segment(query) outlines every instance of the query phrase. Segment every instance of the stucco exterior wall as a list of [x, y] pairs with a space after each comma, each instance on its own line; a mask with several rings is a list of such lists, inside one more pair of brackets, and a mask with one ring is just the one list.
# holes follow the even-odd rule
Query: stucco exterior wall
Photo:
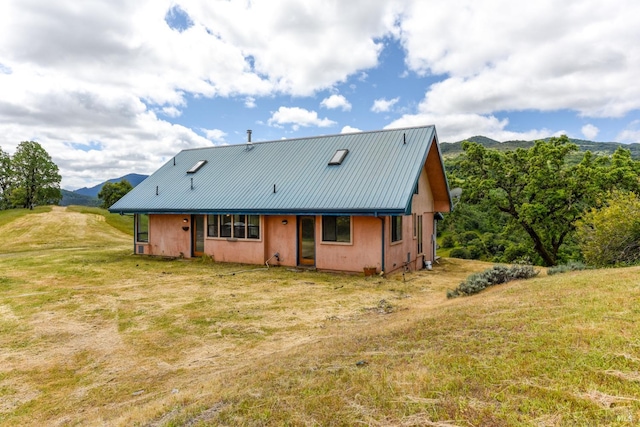
[[212, 257], [215, 261], [224, 262], [231, 262], [251, 264], [264, 264], [264, 252], [262, 240], [240, 239], [210, 238], [205, 238], [205, 248], [204, 253]]
[[[264, 258], [265, 261], [270, 258], [269, 265], [273, 265], [296, 266], [297, 260], [297, 256], [296, 252], [297, 248], [297, 229], [296, 216], [290, 215], [277, 215], [273, 216], [264, 216], [265, 243]], [[272, 257], [275, 253], [279, 253], [279, 261]], [[286, 224], [282, 223], [286, 220]]]
[[324, 270], [332, 270], [362, 272], [364, 267], [376, 267], [378, 272], [381, 271], [382, 231], [382, 221], [374, 217], [351, 216], [351, 223], [352, 228], [351, 237], [351, 243], [322, 242], [322, 216], [316, 216], [316, 268]]
[[176, 257], [182, 255], [188, 258], [191, 254], [191, 234], [190, 230], [184, 231], [182, 227], [189, 224], [183, 223], [183, 218], [188, 218], [188, 215], [149, 215], [149, 242], [148, 246], [150, 255], [163, 256], [171, 256]]
[[[433, 245], [432, 241], [433, 235], [434, 199], [426, 168], [424, 166], [418, 181], [418, 194], [413, 195], [411, 210], [412, 215], [403, 215], [402, 234], [402, 240], [397, 242], [391, 242], [391, 218], [387, 217], [385, 223], [386, 268], [385, 272], [390, 273], [402, 269], [408, 261], [408, 268], [412, 270], [421, 269], [425, 260], [433, 261]], [[414, 234], [414, 227], [418, 228], [414, 223], [414, 217], [417, 223], [418, 217], [422, 215], [422, 252], [418, 252], [418, 236]]]

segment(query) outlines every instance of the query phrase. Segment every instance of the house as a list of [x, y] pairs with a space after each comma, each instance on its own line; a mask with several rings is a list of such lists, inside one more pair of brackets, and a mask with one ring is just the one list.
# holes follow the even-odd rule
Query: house
[[291, 266], [308, 266], [323, 270], [362, 272], [365, 266], [389, 273], [402, 268], [420, 269], [435, 259], [435, 222], [440, 212], [451, 211], [451, 201], [435, 126], [418, 127], [251, 143], [244, 144], [183, 150], [111, 207], [110, 212], [135, 215], [135, 233], [134, 252], [138, 254], [188, 258], [209, 255], [216, 261]]

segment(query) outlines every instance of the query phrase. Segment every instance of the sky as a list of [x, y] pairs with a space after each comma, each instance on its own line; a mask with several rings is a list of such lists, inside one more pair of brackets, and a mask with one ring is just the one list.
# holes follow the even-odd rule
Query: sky
[[58, 166], [62, 177], [61, 187], [72, 190], [131, 173], [150, 174], [183, 149], [246, 142], [246, 130], [251, 128], [253, 142], [433, 124], [442, 144], [481, 135], [501, 141], [517, 139], [530, 140], [565, 134], [573, 138], [607, 142], [640, 143], [640, 3], [636, 0], [541, 0], [533, 1], [493, 0], [136, 0], [3, 0], [0, 4], [0, 148], [11, 155], [22, 140], [39, 141]]

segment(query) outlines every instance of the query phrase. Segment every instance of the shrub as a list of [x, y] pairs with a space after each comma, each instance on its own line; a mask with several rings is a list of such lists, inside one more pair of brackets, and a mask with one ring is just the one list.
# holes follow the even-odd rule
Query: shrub
[[467, 244], [479, 238], [478, 234], [474, 231], [467, 231], [457, 235], [457, 239], [460, 244], [463, 245]]
[[470, 259], [470, 255], [468, 250], [467, 249], [458, 247], [451, 250], [449, 254], [450, 257], [464, 259]]
[[452, 248], [454, 247], [456, 243], [454, 238], [452, 235], [448, 234], [449, 235], [446, 235], [442, 238], [442, 242], [441, 247], [444, 248]]
[[547, 271], [547, 275], [551, 275], [568, 272], [569, 271], [574, 271], [583, 270], [589, 268], [585, 264], [579, 261], [570, 261], [566, 264], [550, 267]]
[[539, 271], [534, 269], [532, 265], [528, 264], [515, 264], [509, 267], [502, 265], [496, 265], [489, 269], [479, 273], [475, 273], [471, 275], [455, 289], [447, 291], [447, 298], [451, 298], [470, 295], [478, 293], [490, 286], [500, 284], [519, 279], [527, 279], [537, 275]]
[[578, 222], [577, 233], [578, 239], [585, 261], [590, 265], [598, 266], [627, 265], [640, 262], [640, 198], [633, 193], [613, 192], [605, 207], [598, 210], [593, 210], [585, 214], [582, 220]]

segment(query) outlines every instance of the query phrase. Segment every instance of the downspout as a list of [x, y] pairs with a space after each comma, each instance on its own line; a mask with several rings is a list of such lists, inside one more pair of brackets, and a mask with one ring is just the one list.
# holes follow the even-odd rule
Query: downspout
[[379, 216], [376, 212], [376, 218], [380, 219], [381, 221], [381, 243], [382, 241], [381, 248], [381, 274], [383, 274], [385, 269], [385, 220], [383, 216]]

